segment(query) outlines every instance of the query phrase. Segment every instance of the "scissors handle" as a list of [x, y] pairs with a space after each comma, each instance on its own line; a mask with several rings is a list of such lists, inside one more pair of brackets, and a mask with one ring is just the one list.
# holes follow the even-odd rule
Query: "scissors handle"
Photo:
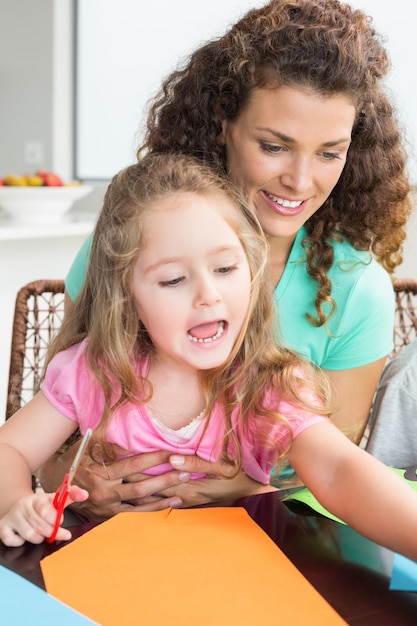
[[56, 519], [53, 531], [50, 537], [45, 539], [48, 543], [52, 543], [55, 539], [59, 527], [67, 498], [69, 493], [73, 478], [76, 472], [81, 459], [85, 451], [89, 439], [92, 433], [92, 429], [88, 428], [85, 433], [69, 470], [65, 475], [62, 483], [55, 493], [53, 504], [57, 511]]
[[55, 523], [52, 533], [50, 537], [46, 538], [46, 543], [51, 543], [55, 540], [59, 527], [60, 527], [61, 519], [70, 488], [69, 474], [67, 472], [61, 485], [57, 490], [54, 497], [53, 504], [57, 512]]

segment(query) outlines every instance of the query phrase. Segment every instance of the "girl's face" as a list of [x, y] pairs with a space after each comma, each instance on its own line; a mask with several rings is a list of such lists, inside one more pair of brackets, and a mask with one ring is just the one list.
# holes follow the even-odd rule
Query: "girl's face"
[[132, 283], [132, 290], [138, 315], [148, 332], [156, 349], [157, 358], [177, 367], [203, 370], [219, 366], [225, 362], [230, 353], [245, 319], [250, 299], [251, 279], [248, 261], [238, 237], [224, 217], [232, 210], [228, 199], [221, 194], [199, 195], [192, 193], [178, 193], [154, 202], [145, 218], [145, 247], [134, 264]]
[[305, 89], [283, 86], [275, 89], [258, 89], [253, 92], [248, 103], [234, 123], [224, 119], [219, 140], [226, 148], [229, 174], [247, 195], [265, 232], [271, 237], [285, 238], [292, 242], [301, 226], [321, 207], [338, 181], [345, 164], [355, 117], [355, 107], [345, 95], [323, 97]]

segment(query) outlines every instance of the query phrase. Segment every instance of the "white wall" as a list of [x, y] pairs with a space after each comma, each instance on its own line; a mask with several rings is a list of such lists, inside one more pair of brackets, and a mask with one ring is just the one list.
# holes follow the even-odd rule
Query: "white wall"
[[52, 129], [50, 121], [52, 117], [52, 72], [53, 52], [52, 48], [53, 0], [0, 0], [0, 81], [1, 87], [0, 110], [0, 176], [10, 171], [20, 171], [26, 164], [24, 156], [26, 142], [42, 141], [44, 149], [44, 158], [41, 163], [51, 163]]
[[[147, 102], [159, 87], [163, 78], [167, 75], [198, 46], [213, 37], [222, 35], [224, 31], [250, 8], [262, 6], [266, 0], [212, 0], [208, 2], [155, 0], [145, 6], [136, 0], [81, 0], [78, 4], [78, 62], [76, 109], [77, 119], [77, 172], [81, 177], [96, 179], [108, 178], [121, 168], [135, 160], [135, 152]], [[401, 0], [401, 10], [395, 9], [392, 0], [351, 0], [353, 7], [362, 9], [374, 18], [374, 25], [385, 41], [393, 65], [387, 81], [393, 102], [397, 104], [408, 145], [412, 182], [417, 185], [417, 81], [410, 80], [409, 63], [416, 56], [415, 27], [417, 20], [417, 3], [413, 0]]]

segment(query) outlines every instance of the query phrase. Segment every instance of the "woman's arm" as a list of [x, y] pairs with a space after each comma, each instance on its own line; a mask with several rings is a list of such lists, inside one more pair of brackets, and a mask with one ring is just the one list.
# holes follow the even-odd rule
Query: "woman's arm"
[[350, 439], [355, 443], [359, 444], [361, 440], [368, 422], [373, 399], [386, 359], [385, 357], [370, 364], [355, 368], [344, 370], [325, 370], [330, 380], [332, 391], [332, 401], [335, 408], [330, 420]]

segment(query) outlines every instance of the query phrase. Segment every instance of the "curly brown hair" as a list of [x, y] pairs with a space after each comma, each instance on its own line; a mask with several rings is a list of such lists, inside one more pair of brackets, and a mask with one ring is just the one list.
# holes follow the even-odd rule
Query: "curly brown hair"
[[227, 172], [225, 148], [217, 142], [221, 129], [221, 117], [231, 121], [236, 120], [254, 89], [279, 87], [283, 85], [307, 88], [322, 96], [345, 95], [354, 103], [357, 111], [347, 161], [339, 181], [324, 204], [306, 223], [307, 271], [318, 284], [315, 305], [318, 319], [308, 318], [315, 326], [325, 323], [325, 316], [320, 305], [326, 300], [331, 302], [331, 282], [326, 275], [334, 260], [331, 239], [346, 238], [357, 250], [369, 250], [391, 275], [402, 259], [401, 252], [405, 234], [405, 225], [411, 209], [410, 190], [405, 164], [406, 158], [400, 130], [393, 107], [383, 89], [383, 80], [391, 66], [386, 51], [368, 16], [337, 0], [273, 0], [262, 8], [251, 10], [222, 36], [205, 44], [194, 52], [182, 67], [166, 78], [159, 92], [150, 104], [143, 144], [137, 152], [182, 152], [203, 160], [219, 172]]

